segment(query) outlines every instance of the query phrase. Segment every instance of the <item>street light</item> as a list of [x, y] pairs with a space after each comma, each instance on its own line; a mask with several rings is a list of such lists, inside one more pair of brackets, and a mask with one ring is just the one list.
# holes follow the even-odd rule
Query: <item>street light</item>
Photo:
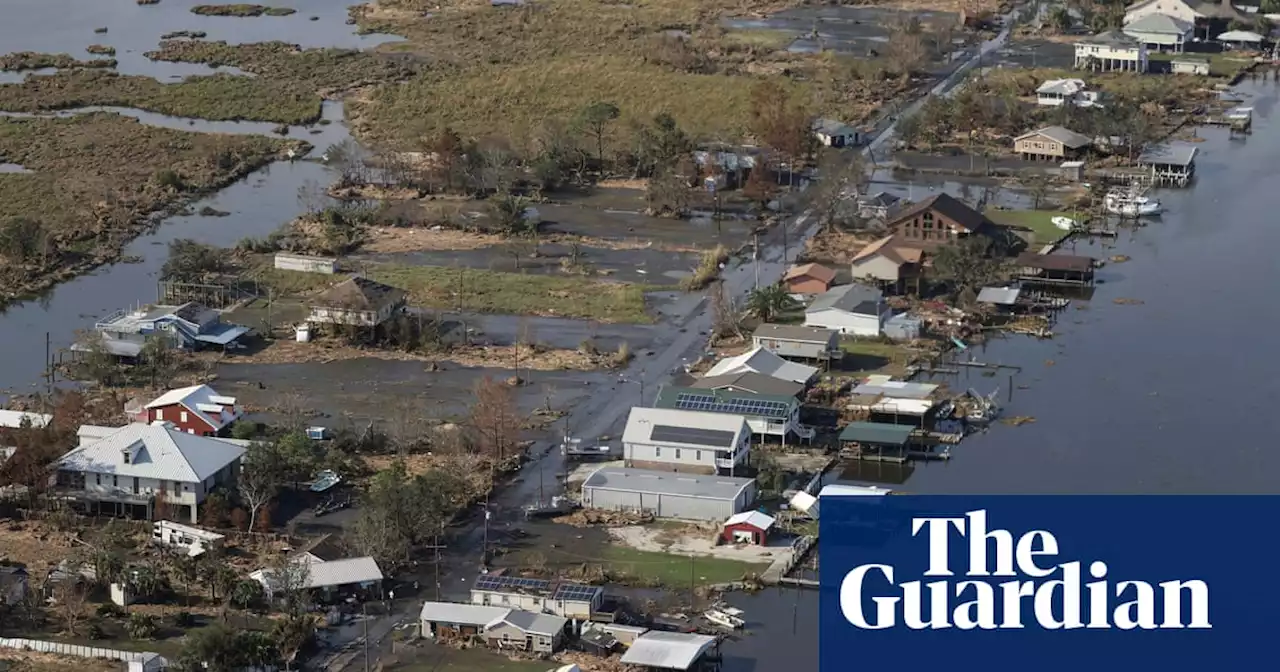
[[645, 383], [644, 378], [646, 371], [642, 369], [637, 380], [628, 379], [624, 374], [619, 374], [618, 378], [618, 382], [625, 384], [638, 384], [640, 388], [640, 402], [643, 407], [645, 396]]

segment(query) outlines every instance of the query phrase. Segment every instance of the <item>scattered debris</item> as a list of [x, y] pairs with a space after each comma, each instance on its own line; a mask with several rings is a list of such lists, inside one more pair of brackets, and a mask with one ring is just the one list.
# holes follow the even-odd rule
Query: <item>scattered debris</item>
[[1120, 254], [1122, 255], [1113, 255], [1108, 259], [1113, 263], [1123, 263], [1131, 260], [1130, 256]]
[[1024, 424], [1037, 422], [1035, 418], [1030, 416], [1013, 416], [1001, 419], [1001, 422], [1007, 425], [1014, 426], [1020, 426]]
[[1141, 305], [1145, 303], [1143, 300], [1139, 299], [1121, 297], [1113, 299], [1113, 303], [1120, 305]]
[[615, 527], [647, 524], [654, 520], [654, 516], [650, 513], [621, 512], [595, 509], [582, 509], [572, 514], [559, 518], [558, 522], [578, 527], [598, 526]]

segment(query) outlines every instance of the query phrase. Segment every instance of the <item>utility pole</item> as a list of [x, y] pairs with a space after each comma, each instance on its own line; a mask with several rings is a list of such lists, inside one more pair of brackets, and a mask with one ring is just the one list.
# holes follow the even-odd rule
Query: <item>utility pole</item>
[[696, 596], [695, 563], [694, 555], [690, 555], [690, 590], [691, 610], [696, 610]]
[[363, 625], [364, 637], [364, 668], [365, 672], [369, 672], [370, 668], [370, 661], [367, 608], [367, 604], [362, 604]]
[[759, 262], [760, 258], [759, 249], [759, 235], [758, 230], [753, 231], [753, 255], [754, 277], [754, 288], [758, 290], [759, 288], [760, 279], [759, 275], [760, 273]]
[[437, 532], [434, 545], [435, 560], [434, 563], [435, 585], [435, 601], [440, 601], [440, 592], [441, 588], [440, 577], [440, 534]]

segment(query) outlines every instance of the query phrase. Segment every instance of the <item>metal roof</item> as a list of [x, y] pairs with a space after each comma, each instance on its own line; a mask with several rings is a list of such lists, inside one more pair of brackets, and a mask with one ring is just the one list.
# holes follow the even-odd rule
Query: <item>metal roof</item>
[[941, 386], [937, 384], [902, 381], [894, 380], [891, 376], [883, 375], [872, 375], [867, 377], [865, 382], [857, 386], [852, 392], [856, 395], [881, 395], [889, 397], [905, 399], [927, 399]]
[[623, 443], [677, 443], [696, 447], [729, 448], [738, 444], [744, 433], [751, 433], [744, 416], [680, 409], [633, 407], [630, 412], [622, 439]]
[[[202, 482], [233, 462], [246, 452], [242, 447], [221, 439], [190, 434], [161, 425], [130, 424], [67, 453], [60, 459], [59, 467], [68, 470], [192, 483]], [[130, 455], [127, 463], [124, 458], [125, 452]]]
[[51, 415], [4, 409], [0, 409], [0, 427], [13, 428], [22, 428], [24, 421], [28, 422], [30, 427], [37, 428], [44, 428], [52, 419]]
[[746, 524], [763, 531], [770, 529], [777, 520], [773, 517], [758, 511], [747, 511], [738, 513], [731, 516], [725, 521], [724, 526], [742, 524]]
[[1191, 31], [1193, 26], [1189, 23], [1165, 14], [1156, 13], [1146, 15], [1124, 26], [1122, 30], [1127, 34], [1136, 37], [1133, 33], [1149, 33], [1182, 35]]
[[820, 118], [813, 121], [811, 127], [813, 131], [819, 132], [829, 136], [856, 134], [856, 130], [852, 127], [842, 122], [836, 120]]
[[614, 467], [600, 467], [584, 481], [583, 488], [682, 496], [702, 499], [721, 500], [733, 500], [755, 481], [749, 478], [703, 475]]
[[1043, 82], [1036, 90], [1037, 93], [1054, 93], [1064, 95], [1073, 95], [1082, 91], [1086, 88], [1084, 81], [1079, 79], [1054, 79]]
[[1265, 38], [1256, 32], [1240, 30], [1234, 30], [1219, 34], [1216, 39], [1220, 41], [1258, 43], [1262, 42]]
[[[307, 569], [307, 579], [306, 588], [319, 588], [369, 583], [382, 580], [384, 576], [374, 559], [368, 556], [326, 561], [304, 554], [290, 561], [296, 565], [305, 565]], [[270, 592], [273, 581], [274, 569], [261, 569], [252, 573], [250, 577], [261, 584]]]
[[1018, 287], [983, 287], [977, 295], [977, 302], [998, 305], [1012, 305], [1016, 303], [1022, 289]]
[[839, 436], [840, 441], [902, 446], [907, 443], [914, 428], [910, 426], [870, 422], [853, 422], [846, 426], [841, 432]]
[[806, 308], [805, 313], [813, 313], [829, 309], [840, 310], [846, 312], [873, 315], [880, 315], [880, 306], [883, 301], [883, 293], [879, 289], [859, 284], [850, 284], [835, 287], [820, 295]]
[[937, 403], [927, 399], [911, 399], [892, 397], [877, 394], [875, 395], [853, 395], [847, 404], [847, 409], [860, 410], [893, 415], [925, 416]]
[[688, 410], [756, 417], [786, 419], [800, 403], [798, 399], [791, 395], [771, 395], [729, 390], [713, 390], [671, 386], [666, 386], [661, 389], [654, 403], [655, 407], [662, 408]]
[[487, 627], [493, 627], [501, 623], [506, 623], [515, 627], [524, 632], [549, 636], [553, 636], [564, 630], [568, 622], [566, 618], [550, 614], [537, 613], [521, 610], [513, 610], [503, 616], [489, 623]]
[[1094, 258], [1082, 256], [1059, 254], [1042, 255], [1028, 252], [1024, 252], [1017, 257], [1015, 263], [1020, 266], [1042, 270], [1065, 271], [1085, 273], [1093, 269], [1095, 262]]
[[478, 626], [484, 626], [498, 619], [504, 618], [511, 610], [507, 608], [459, 603], [426, 601], [420, 611], [420, 621]]
[[817, 368], [788, 361], [761, 346], [737, 356], [725, 358], [718, 362], [705, 375], [711, 377], [741, 373], [749, 371], [759, 373], [795, 383], [805, 384], [819, 372]]
[[1118, 30], [1111, 30], [1081, 39], [1078, 43], [1085, 44], [1094, 44], [1118, 47], [1138, 48], [1141, 44], [1138, 40]]
[[762, 394], [794, 397], [803, 392], [805, 386], [801, 384], [750, 371], [740, 373], [717, 376], [710, 376], [697, 379], [688, 384], [690, 388], [699, 389], [730, 389], [734, 391], [762, 395]]
[[650, 631], [639, 636], [623, 655], [620, 661], [624, 664], [675, 670], [687, 670], [709, 649], [715, 644], [716, 640], [714, 636], [658, 631]]
[[215, 407], [234, 406], [236, 402], [235, 398], [221, 395], [207, 385], [197, 385], [170, 390], [145, 405], [146, 409], [161, 408], [177, 404], [183, 406], [216, 430], [224, 427], [238, 418], [235, 413], [217, 412], [208, 409]]
[[1187, 166], [1192, 164], [1198, 151], [1197, 147], [1187, 144], [1176, 143], [1151, 146], [1144, 150], [1138, 159], [1139, 164]]
[[1033, 131], [1029, 132], [1015, 138], [1016, 141], [1035, 136], [1043, 136], [1061, 143], [1066, 147], [1071, 148], [1075, 148], [1084, 147], [1091, 144], [1091, 139], [1088, 137], [1061, 126], [1049, 126]]
[[753, 337], [781, 340], [786, 340], [806, 343], [825, 344], [831, 341], [838, 334], [835, 330], [797, 325], [783, 325], [766, 323], [759, 326], [753, 333]]

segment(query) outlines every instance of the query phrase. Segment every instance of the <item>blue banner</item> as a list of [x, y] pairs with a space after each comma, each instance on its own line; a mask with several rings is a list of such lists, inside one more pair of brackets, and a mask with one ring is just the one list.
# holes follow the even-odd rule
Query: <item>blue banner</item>
[[823, 496], [820, 505], [820, 672], [888, 668], [914, 670], [966, 668], [1078, 672], [1144, 669], [1197, 671], [1243, 665], [1273, 667], [1272, 638], [1279, 624], [1280, 586], [1271, 573], [1280, 557], [1275, 521], [1280, 520], [1280, 497], [1258, 496]]

